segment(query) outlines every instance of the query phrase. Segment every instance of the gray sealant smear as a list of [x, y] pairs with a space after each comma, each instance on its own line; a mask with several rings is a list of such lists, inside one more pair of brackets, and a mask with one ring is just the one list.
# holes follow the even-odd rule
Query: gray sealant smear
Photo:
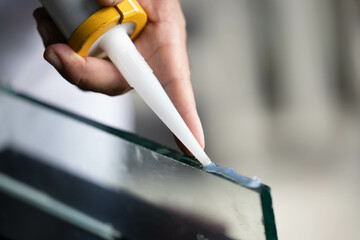
[[254, 177], [254, 179], [251, 179], [242, 175], [238, 173], [232, 168], [223, 167], [219, 166], [214, 163], [211, 163], [211, 164], [203, 168], [204, 171], [222, 176], [235, 182], [245, 187], [250, 188], [254, 188], [254, 189], [258, 188], [262, 185], [260, 180], [258, 178]]

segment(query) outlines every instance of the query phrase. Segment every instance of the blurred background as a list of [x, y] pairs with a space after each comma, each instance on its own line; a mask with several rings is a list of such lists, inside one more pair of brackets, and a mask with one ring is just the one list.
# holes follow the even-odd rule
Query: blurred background
[[[279, 239], [360, 239], [360, 132], [360, 0], [201, 0], [180, 0], [187, 20], [188, 36], [188, 48], [192, 72], [192, 80], [198, 109], [204, 128], [206, 143], [206, 151], [212, 160], [221, 165], [234, 167], [238, 172], [251, 177], [255, 175], [272, 187], [275, 214]], [[11, 84], [14, 88], [101, 122], [133, 132], [173, 148], [177, 148], [169, 131], [134, 92], [119, 97], [111, 98], [97, 94], [81, 92], [60, 78], [57, 74], [42, 58], [43, 48], [31, 16], [32, 10], [41, 4], [35, 0], [22, 0], [15, 3], [7, 1], [0, 2], [1, 57], [0, 72], [1, 80]], [[21, 65], [23, 70], [14, 72], [7, 66]], [[23, 17], [14, 22], [14, 12]], [[25, 55], [25, 50], [34, 50], [29, 54]], [[48, 72], [38, 71], [45, 68]]]

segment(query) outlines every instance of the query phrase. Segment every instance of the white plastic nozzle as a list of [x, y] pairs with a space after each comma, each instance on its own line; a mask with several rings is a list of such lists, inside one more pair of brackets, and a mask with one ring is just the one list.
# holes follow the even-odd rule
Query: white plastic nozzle
[[135, 47], [126, 30], [122, 25], [118, 25], [118, 26], [109, 31], [99, 39], [98, 45], [108, 56], [122, 74], [127, 81], [154, 112], [195, 157], [201, 162], [203, 166], [207, 166], [212, 163], [209, 158], [195, 138], [189, 129], [166, 93], [151, 69]]

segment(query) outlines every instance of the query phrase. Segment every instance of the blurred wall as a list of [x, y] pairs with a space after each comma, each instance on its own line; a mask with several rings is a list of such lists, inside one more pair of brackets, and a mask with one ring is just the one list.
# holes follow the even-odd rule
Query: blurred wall
[[[248, 176], [256, 175], [272, 187], [279, 239], [360, 239], [360, 189], [358, 185], [360, 178], [360, 3], [356, 0], [197, 0], [181, 0], [187, 20], [189, 53], [192, 71], [192, 80], [198, 107], [204, 127], [207, 152], [214, 162], [231, 167]], [[137, 132], [150, 138], [159, 135], [158, 141], [171, 146], [171, 135], [134, 94], [137, 104]], [[144, 122], [156, 127], [146, 130]]]

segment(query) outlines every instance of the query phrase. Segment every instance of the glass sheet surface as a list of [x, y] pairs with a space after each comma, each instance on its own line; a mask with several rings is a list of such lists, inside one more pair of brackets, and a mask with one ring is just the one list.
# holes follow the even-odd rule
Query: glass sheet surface
[[[129, 239], [246, 239], [250, 240], [277, 239], [269, 188], [264, 185], [255, 190], [243, 187], [224, 178], [203, 171], [200, 164], [194, 159], [152, 142], [129, 133], [114, 129], [16, 93], [0, 90], [0, 173], [24, 184], [32, 189], [36, 189], [50, 197], [95, 219], [108, 224], [117, 232]], [[91, 209], [83, 206], [90, 205], [95, 201]], [[50, 182], [46, 186], [40, 182]], [[34, 177], [40, 180], [34, 182]], [[17, 166], [22, 169], [16, 171]]]

